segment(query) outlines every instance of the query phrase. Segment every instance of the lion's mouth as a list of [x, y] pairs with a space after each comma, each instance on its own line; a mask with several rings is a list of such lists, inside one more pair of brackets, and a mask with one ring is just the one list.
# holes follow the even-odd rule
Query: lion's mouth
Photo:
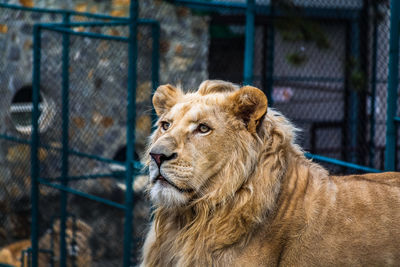
[[161, 175], [158, 175], [154, 181], [155, 184], [158, 181], [163, 184], [165, 185], [169, 185], [176, 189], [177, 190], [182, 193], [190, 193], [194, 191], [193, 189], [187, 188], [181, 188], [179, 187], [174, 183], [160, 174]]

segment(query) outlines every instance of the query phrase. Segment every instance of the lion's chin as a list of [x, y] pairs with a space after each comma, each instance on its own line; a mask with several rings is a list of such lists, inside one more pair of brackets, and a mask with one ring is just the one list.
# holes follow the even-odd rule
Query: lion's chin
[[157, 206], [172, 207], [181, 206], [187, 203], [188, 199], [188, 198], [184, 193], [180, 192], [171, 186], [161, 181], [157, 181], [152, 187], [150, 191], [150, 197], [152, 202]]

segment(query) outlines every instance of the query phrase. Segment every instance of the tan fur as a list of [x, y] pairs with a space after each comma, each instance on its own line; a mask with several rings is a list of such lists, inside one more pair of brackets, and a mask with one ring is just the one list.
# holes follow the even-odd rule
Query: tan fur
[[[266, 107], [267, 101], [265, 95], [254, 87], [239, 88], [231, 84], [229, 91], [226, 82], [221, 83], [221, 90], [217, 90], [219, 81], [207, 81], [202, 84], [198, 92], [184, 94], [181, 90], [171, 86], [158, 88], [153, 102], [160, 118], [159, 125], [166, 121], [170, 125], [166, 131], [159, 127], [152, 135], [149, 147], [149, 153], [177, 154], [163, 162], [159, 170], [154, 161], [149, 158], [150, 178], [149, 192], [155, 206], [154, 219], [143, 249], [143, 266], [367, 266], [392, 266], [400, 264], [400, 175], [395, 173], [356, 175], [340, 177], [331, 175], [321, 166], [305, 158], [301, 149], [294, 143], [296, 129], [280, 113]], [[185, 191], [181, 192], [161, 180], [156, 180], [159, 173]], [[205, 134], [200, 134], [195, 125], [207, 124], [212, 130]]]
[[[20, 267], [21, 265], [21, 261], [22, 251], [26, 250], [27, 249], [31, 246], [31, 244], [30, 240], [23, 240], [11, 244], [1, 249], [0, 250], [0, 263], [11, 265], [16, 267]], [[24, 259], [24, 265], [27, 266], [27, 259]]]

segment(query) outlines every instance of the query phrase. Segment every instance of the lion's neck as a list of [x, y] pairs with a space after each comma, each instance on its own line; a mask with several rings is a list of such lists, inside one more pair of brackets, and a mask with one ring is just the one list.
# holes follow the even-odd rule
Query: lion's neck
[[[233, 197], [217, 204], [206, 200], [197, 202], [192, 207], [178, 210], [165, 210], [161, 208], [155, 213], [156, 225], [156, 231], [161, 245], [157, 246], [164, 251], [179, 251], [180, 255], [168, 255], [170, 265], [186, 266], [194, 263], [204, 265], [212, 265], [213, 258], [217, 258], [221, 251], [230, 247], [242, 247], [250, 240], [255, 229], [261, 225], [264, 227], [276, 219], [280, 212], [277, 208], [280, 201], [286, 201], [285, 195], [291, 190], [295, 190], [296, 184], [300, 177], [310, 177], [314, 168], [313, 164], [306, 160], [300, 151], [290, 148], [283, 153], [268, 153], [264, 155], [262, 168], [257, 168]], [[301, 184], [307, 184], [305, 178], [301, 180]], [[159, 253], [155, 249], [153, 253]]]

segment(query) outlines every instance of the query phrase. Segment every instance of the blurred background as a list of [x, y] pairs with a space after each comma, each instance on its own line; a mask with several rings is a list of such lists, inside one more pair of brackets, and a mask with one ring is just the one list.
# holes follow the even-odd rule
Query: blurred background
[[[220, 0], [138, 0], [137, 39], [130, 39], [130, 0], [0, 0], [0, 249], [0, 263], [16, 266], [31, 266], [31, 241], [32, 207], [37, 207], [39, 258], [39, 266], [121, 266], [128, 242], [129, 264], [134, 265], [139, 262], [140, 249], [150, 216], [151, 209], [144, 192], [145, 176], [137, 176], [134, 183], [132, 205], [127, 194], [128, 174], [139, 169], [148, 137], [155, 119], [151, 104], [152, 91], [160, 84], [169, 83], [182, 86], [186, 90], [195, 90], [204, 79], [220, 79], [242, 84], [252, 84], [267, 93], [270, 107], [279, 110], [301, 129], [297, 142], [310, 154], [322, 156], [320, 163], [337, 175], [382, 170], [385, 166], [386, 124], [389, 52], [390, 0]], [[33, 25], [52, 24], [41, 28], [40, 37], [39, 87], [36, 161], [31, 158], [33, 127], [32, 122], [34, 86]], [[32, 172], [37, 174], [38, 201], [31, 205]], [[133, 208], [133, 219], [126, 219], [126, 208]], [[128, 101], [130, 92], [134, 92], [134, 105]], [[133, 159], [137, 167], [130, 167], [129, 159]], [[135, 119], [127, 119], [130, 109]], [[345, 163], [357, 164], [360, 168], [353, 168]], [[127, 142], [134, 133], [135, 143]], [[136, 67], [135, 75], [130, 69], [133, 63]], [[133, 228], [132, 233], [126, 231], [128, 224]], [[59, 23], [79, 23], [67, 26]], [[396, 155], [394, 161], [399, 168]]]

